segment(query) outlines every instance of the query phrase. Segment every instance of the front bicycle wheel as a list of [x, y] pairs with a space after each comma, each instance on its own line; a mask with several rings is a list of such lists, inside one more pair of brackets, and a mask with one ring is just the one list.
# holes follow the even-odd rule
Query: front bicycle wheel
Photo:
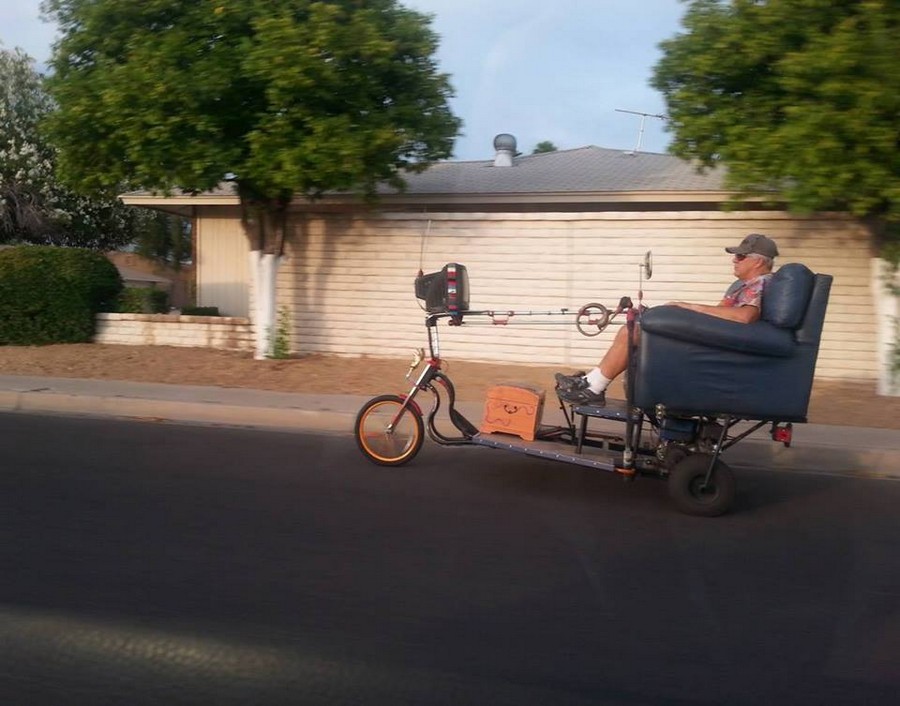
[[358, 447], [367, 458], [374, 463], [385, 466], [399, 466], [414, 458], [420, 449], [424, 440], [424, 426], [421, 414], [414, 405], [408, 405], [404, 410], [405, 399], [398, 395], [383, 395], [369, 400], [358, 413], [355, 424], [354, 433]]

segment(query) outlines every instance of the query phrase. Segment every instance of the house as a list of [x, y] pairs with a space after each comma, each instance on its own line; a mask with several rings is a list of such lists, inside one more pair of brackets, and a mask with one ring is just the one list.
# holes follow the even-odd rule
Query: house
[[[884, 382], [894, 339], [889, 317], [896, 316], [896, 299], [885, 294], [870, 234], [860, 222], [836, 213], [800, 217], [753, 202], [739, 210], [726, 209], [730, 196], [717, 172], [698, 173], [693, 166], [672, 156], [590, 147], [523, 156], [517, 154], [513, 136], [498, 135], [493, 159], [439, 163], [410, 177], [403, 193], [384, 188], [377, 208], [368, 207], [350, 194], [334, 194], [315, 202], [295, 202], [284, 259], [277, 279], [277, 308], [290, 316], [292, 352], [403, 357], [424, 342], [423, 313], [413, 294], [413, 280], [420, 269], [429, 273], [452, 261], [468, 266], [473, 308], [508, 312], [569, 310], [568, 316], [512, 316], [506, 325], [493, 325], [488, 317], [470, 317], [464, 326], [441, 331], [441, 353], [447, 358], [583, 367], [595, 363], [615, 328], [592, 339], [581, 335], [574, 326], [574, 311], [587, 302], [615, 304], [622, 295], [635, 296], [640, 282], [638, 265], [647, 250], [653, 250], [654, 277], [643, 284], [644, 302], [651, 305], [675, 299], [716, 302], [733, 277], [723, 247], [739, 242], [748, 232], [764, 232], [778, 240], [782, 262], [800, 261], [835, 278], [817, 369], [820, 378]], [[238, 197], [229, 183], [198, 196], [133, 193], [122, 197], [126, 204], [162, 209], [191, 217], [194, 222], [197, 303], [233, 316], [248, 316], [251, 295], [247, 240], [241, 229]]]
[[178, 269], [168, 266], [131, 252], [119, 251], [106, 252], [107, 257], [117, 267], [126, 287], [158, 289], [167, 292], [169, 305], [178, 308], [190, 304], [192, 272], [192, 265], [185, 265]]

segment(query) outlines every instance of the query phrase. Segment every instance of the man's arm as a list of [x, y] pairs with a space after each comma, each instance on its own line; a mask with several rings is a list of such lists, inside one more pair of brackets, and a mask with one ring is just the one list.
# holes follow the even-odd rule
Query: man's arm
[[758, 307], [749, 305], [739, 306], [726, 306], [721, 304], [713, 306], [686, 302], [669, 302], [668, 304], [710, 315], [719, 318], [742, 323], [752, 323], [760, 319], [760, 310]]

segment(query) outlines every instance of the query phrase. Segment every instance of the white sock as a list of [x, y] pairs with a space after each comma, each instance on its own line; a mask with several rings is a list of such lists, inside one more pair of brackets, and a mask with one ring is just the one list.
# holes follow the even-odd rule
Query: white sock
[[603, 375], [599, 367], [596, 367], [587, 373], [586, 377], [588, 384], [588, 389], [597, 394], [604, 392], [612, 381], [612, 380]]

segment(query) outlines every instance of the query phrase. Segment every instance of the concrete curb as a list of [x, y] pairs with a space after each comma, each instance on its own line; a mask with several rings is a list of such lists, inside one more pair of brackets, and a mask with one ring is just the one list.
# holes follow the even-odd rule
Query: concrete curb
[[46, 392], [18, 392], [0, 391], [0, 411], [32, 413], [64, 414], [197, 423], [231, 426], [254, 427], [289, 430], [332, 431], [352, 431], [353, 417], [347, 413], [323, 410], [272, 408], [268, 407], [224, 404], [208, 402], [194, 402], [116, 397], [105, 397]]
[[[287, 431], [351, 433], [356, 414], [368, 397], [344, 395], [319, 395], [223, 388], [0, 375], [0, 411], [42, 414], [64, 414], [259, 428]], [[835, 474], [877, 478], [900, 478], [900, 431], [880, 429], [815, 425], [794, 425], [794, 442], [791, 449], [770, 441], [764, 429], [728, 450], [723, 457], [733, 467], [756, 467], [788, 472]], [[476, 424], [481, 416], [482, 404], [469, 402], [458, 405], [459, 411]], [[545, 423], [561, 423], [560, 410], [546, 409]], [[618, 433], [622, 428], [614, 422], [606, 422]]]

